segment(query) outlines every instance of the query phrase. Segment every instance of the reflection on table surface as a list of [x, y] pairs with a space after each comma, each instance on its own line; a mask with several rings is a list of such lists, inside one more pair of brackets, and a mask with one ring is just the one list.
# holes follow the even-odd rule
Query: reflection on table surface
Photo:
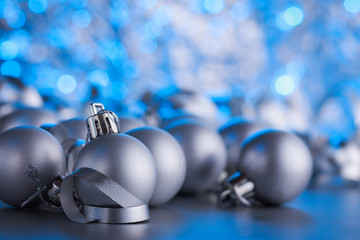
[[358, 239], [360, 232], [360, 189], [356, 187], [348, 188], [332, 186], [319, 189], [309, 189], [299, 197], [291, 202], [281, 207], [253, 208], [237, 207], [239, 208], [217, 209], [214, 196], [206, 195], [196, 197], [182, 196], [177, 197], [169, 203], [161, 207], [151, 209], [151, 217], [150, 221], [138, 224], [131, 224], [123, 225], [94, 223], [88, 224], [81, 224], [70, 221], [63, 213], [51, 213], [24, 211], [12, 208], [0, 202], [0, 238], [33, 239], [93, 239], [97, 238], [106, 239], [244, 239], [263, 239], [267, 238], [286, 239], [304, 239], [308, 238], [335, 239]]

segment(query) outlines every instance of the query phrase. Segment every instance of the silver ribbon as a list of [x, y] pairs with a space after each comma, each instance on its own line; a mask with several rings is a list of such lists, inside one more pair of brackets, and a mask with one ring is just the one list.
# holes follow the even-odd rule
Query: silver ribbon
[[[62, 207], [67, 217], [73, 221], [81, 223], [87, 223], [97, 221], [103, 223], [132, 223], [144, 221], [149, 219], [149, 212], [148, 205], [140, 200], [116, 182], [98, 171], [90, 168], [81, 168], [69, 175], [63, 180], [60, 191], [60, 198]], [[76, 203], [73, 192], [74, 180], [75, 178], [79, 178], [91, 184], [119, 205], [119, 207], [111, 208], [88, 206], [83, 204], [79, 208]]]

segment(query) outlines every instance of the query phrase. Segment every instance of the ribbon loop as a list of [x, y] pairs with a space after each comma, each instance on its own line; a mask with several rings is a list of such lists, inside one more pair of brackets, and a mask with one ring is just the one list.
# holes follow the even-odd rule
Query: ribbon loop
[[[75, 222], [86, 223], [97, 221], [104, 223], [132, 223], [144, 221], [149, 219], [149, 214], [148, 205], [140, 200], [116, 182], [105, 175], [94, 169], [88, 168], [81, 168], [76, 171], [65, 178], [61, 186], [60, 193], [60, 198], [63, 209], [68, 218]], [[106, 195], [119, 205], [119, 207], [109, 208], [82, 205], [82, 211], [77, 205], [73, 194], [74, 178], [79, 178], [91, 184], [100, 191]]]

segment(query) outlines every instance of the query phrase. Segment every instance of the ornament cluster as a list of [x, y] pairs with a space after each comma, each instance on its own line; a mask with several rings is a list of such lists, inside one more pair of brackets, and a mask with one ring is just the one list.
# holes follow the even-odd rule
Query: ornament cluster
[[344, 152], [352, 147], [348, 144], [335, 152], [327, 141], [316, 141], [307, 135], [276, 129], [263, 122], [246, 119], [236, 116], [227, 119], [227, 123], [220, 123], [218, 106], [205, 95], [197, 91], [182, 89], [175, 89], [166, 92], [146, 93], [141, 100], [144, 107], [144, 114], [138, 118], [120, 115], [106, 108], [100, 103], [91, 103], [88, 117], [80, 115], [72, 119], [64, 119], [62, 111], [51, 111], [44, 107], [34, 106], [28, 101], [9, 101], [0, 106], [11, 106], [0, 116], [0, 200], [16, 208], [49, 211], [62, 211], [72, 220], [77, 222], [130, 223], [146, 221], [150, 218], [152, 207], [159, 207], [172, 199], [178, 194], [185, 194], [195, 196], [199, 194], [211, 194], [217, 196], [219, 209], [223, 207], [280, 205], [297, 197], [309, 186], [310, 182], [314, 183], [324, 172], [318, 165], [318, 159], [339, 170], [341, 176], [351, 176], [356, 179], [356, 174], [351, 175], [348, 164], [339, 162], [344, 158]]

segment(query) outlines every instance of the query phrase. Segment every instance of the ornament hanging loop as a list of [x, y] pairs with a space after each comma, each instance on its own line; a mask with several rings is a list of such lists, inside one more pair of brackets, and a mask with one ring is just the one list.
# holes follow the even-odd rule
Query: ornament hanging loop
[[237, 172], [225, 180], [220, 184], [220, 189], [217, 193], [218, 203], [219, 207], [225, 207], [241, 205], [246, 206], [252, 206], [255, 204], [254, 193], [254, 183], [250, 181], [247, 177]]
[[100, 136], [107, 134], [120, 133], [120, 125], [119, 120], [116, 114], [104, 108], [103, 104], [99, 103], [94, 103], [90, 104], [90, 110], [91, 116], [86, 120], [88, 129], [88, 134], [87, 141], [90, 141]]

